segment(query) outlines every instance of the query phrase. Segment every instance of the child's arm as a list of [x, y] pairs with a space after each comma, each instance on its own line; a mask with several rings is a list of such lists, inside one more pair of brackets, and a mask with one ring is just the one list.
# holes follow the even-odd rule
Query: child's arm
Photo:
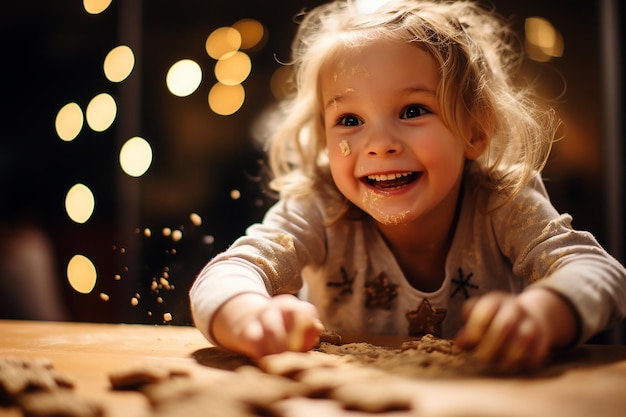
[[305, 351], [311, 349], [315, 345], [317, 338], [323, 329], [323, 324], [319, 321], [317, 310], [312, 304], [298, 299], [294, 296], [285, 294], [269, 298], [255, 293], [245, 293], [231, 298], [217, 311], [211, 324], [211, 332], [214, 339], [223, 347], [253, 358], [258, 358], [269, 354], [280, 353], [286, 351]]
[[495, 292], [470, 301], [464, 306], [465, 327], [458, 333], [456, 341], [460, 348], [475, 351], [476, 356], [480, 359], [493, 364], [503, 370], [530, 369], [537, 367], [547, 355], [550, 350], [566, 347], [576, 340], [579, 330], [578, 315], [567, 301], [555, 292], [544, 288], [531, 288], [518, 295]]

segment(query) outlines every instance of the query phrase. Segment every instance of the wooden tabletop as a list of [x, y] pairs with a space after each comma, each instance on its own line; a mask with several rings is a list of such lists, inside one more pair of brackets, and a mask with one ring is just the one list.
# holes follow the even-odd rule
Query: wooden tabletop
[[[0, 321], [0, 357], [47, 358], [52, 361], [55, 369], [75, 380], [75, 393], [103, 404], [106, 417], [132, 417], [149, 415], [150, 408], [146, 398], [136, 391], [111, 391], [108, 373], [139, 363], [151, 363], [189, 370], [192, 378], [203, 379], [219, 378], [230, 372], [232, 356], [227, 355], [214, 361], [214, 366], [204, 358], [201, 365], [197, 359], [201, 352], [207, 352], [210, 347], [197, 329], [191, 327], [109, 324], [8, 321]], [[520, 377], [471, 377], [452, 379], [414, 379], [417, 410], [412, 415], [416, 417], [476, 416], [487, 417], [528, 416], [609, 417], [626, 416], [626, 346], [586, 345], [554, 359], [535, 375]], [[316, 400], [293, 401], [293, 415], [299, 417], [316, 415]], [[0, 416], [21, 416], [20, 411], [14, 407], [0, 407]], [[337, 416], [366, 415], [333, 409]], [[320, 409], [321, 415], [328, 416], [333, 415], [328, 409]]]

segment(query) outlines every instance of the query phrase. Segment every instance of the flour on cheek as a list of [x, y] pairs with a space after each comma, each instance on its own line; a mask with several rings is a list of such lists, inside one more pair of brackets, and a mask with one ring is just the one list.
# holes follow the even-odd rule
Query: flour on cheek
[[349, 156], [351, 153], [351, 151], [349, 143], [347, 140], [342, 140], [339, 144], [340, 149], [343, 156]]

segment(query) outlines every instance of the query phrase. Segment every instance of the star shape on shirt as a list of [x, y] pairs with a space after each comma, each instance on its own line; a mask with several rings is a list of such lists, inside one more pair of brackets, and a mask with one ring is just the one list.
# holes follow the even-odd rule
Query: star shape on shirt
[[334, 297], [334, 301], [339, 301], [341, 298], [349, 296], [353, 294], [353, 286], [355, 278], [356, 273], [352, 277], [348, 276], [346, 269], [342, 266], [340, 269], [341, 279], [340, 281], [331, 281], [327, 282], [327, 286], [331, 288], [338, 288], [338, 294]]
[[364, 290], [365, 292], [365, 306], [368, 308], [378, 308], [386, 310], [390, 310], [393, 302], [396, 298], [398, 294], [398, 285], [390, 281], [384, 273], [380, 273], [373, 281], [366, 282]]
[[451, 294], [450, 298], [453, 298], [461, 290], [466, 300], [470, 297], [469, 292], [470, 289], [478, 289], [479, 286], [470, 282], [470, 281], [473, 276], [473, 271], [466, 275], [463, 272], [462, 268], [459, 267], [458, 270], [459, 278], [450, 280], [457, 286]]
[[424, 298], [416, 310], [408, 311], [405, 315], [408, 322], [408, 330], [409, 336], [415, 337], [419, 337], [430, 334], [436, 337], [442, 337], [442, 323], [447, 313], [448, 310], [433, 308], [428, 300]]

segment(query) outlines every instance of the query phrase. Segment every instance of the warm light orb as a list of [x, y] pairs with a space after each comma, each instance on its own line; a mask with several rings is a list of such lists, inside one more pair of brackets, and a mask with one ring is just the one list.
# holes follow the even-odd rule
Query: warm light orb
[[270, 79], [270, 90], [273, 96], [277, 99], [284, 99], [294, 94], [295, 92], [295, 84], [293, 81], [293, 66], [287, 65], [278, 68], [272, 75]]
[[150, 144], [144, 139], [140, 137], [133, 137], [124, 143], [119, 154], [119, 160], [122, 170], [128, 175], [134, 177], [140, 177], [148, 170], [151, 164], [153, 155]]
[[221, 27], [214, 30], [208, 37], [205, 44], [206, 51], [209, 56], [217, 60], [229, 56], [238, 50], [242, 44], [242, 37], [238, 30], [232, 27]]
[[251, 71], [251, 61], [248, 55], [243, 52], [239, 51], [227, 57], [221, 59], [216, 63], [214, 72], [217, 80], [222, 84], [231, 86], [242, 83], [249, 75]]
[[247, 19], [242, 19], [233, 24], [232, 27], [238, 31], [241, 37], [241, 44], [240, 49], [252, 49], [261, 43], [265, 35], [265, 28], [260, 22], [254, 19], [246, 18]]
[[183, 236], [182, 231], [180, 230], [175, 230], [173, 231], [172, 232], [171, 237], [174, 242], [177, 242], [181, 240]]
[[242, 106], [245, 99], [245, 90], [241, 84], [233, 85], [225, 85], [220, 83], [216, 83], [209, 92], [208, 100], [210, 108], [217, 114], [222, 115], [231, 115], [238, 111]]
[[191, 213], [190, 215], [190, 219], [194, 226], [201, 226], [202, 222], [202, 219], [200, 215], [196, 213]]
[[97, 272], [94, 265], [90, 259], [82, 255], [77, 254], [72, 257], [69, 262], [67, 268], [67, 277], [69, 282], [73, 289], [80, 293], [87, 294], [91, 292], [95, 286], [97, 279]]
[[166, 78], [166, 83], [168, 88], [171, 93], [177, 96], [182, 97], [188, 96], [197, 90], [202, 80], [202, 71], [200, 65], [194, 61], [189, 59], [183, 59], [172, 65], [168, 71]]
[[564, 45], [562, 34], [547, 20], [541, 17], [530, 17], [525, 20], [526, 49], [530, 58], [536, 61], [545, 62], [555, 57], [560, 57], [563, 55]]
[[109, 128], [115, 119], [117, 112], [117, 106], [115, 101], [111, 95], [107, 93], [101, 93], [93, 98], [88, 105], [86, 111], [86, 120], [91, 129], [97, 132], [102, 132]]
[[95, 206], [95, 200], [93, 194], [89, 188], [83, 184], [77, 183], [67, 192], [65, 200], [65, 208], [70, 219], [77, 223], [83, 224], [92, 216]]
[[83, 113], [80, 107], [77, 103], [72, 102], [67, 104], [61, 108], [57, 114], [55, 121], [55, 127], [57, 134], [62, 141], [71, 141], [75, 139], [82, 129], [84, 121]]
[[99, 14], [106, 10], [109, 6], [113, 0], [83, 0], [83, 5], [86, 11], [90, 14]]
[[135, 64], [135, 58], [132, 49], [125, 45], [121, 45], [112, 49], [105, 58], [103, 66], [104, 72], [107, 79], [112, 82], [120, 82], [124, 80], [129, 76], [133, 69]]

